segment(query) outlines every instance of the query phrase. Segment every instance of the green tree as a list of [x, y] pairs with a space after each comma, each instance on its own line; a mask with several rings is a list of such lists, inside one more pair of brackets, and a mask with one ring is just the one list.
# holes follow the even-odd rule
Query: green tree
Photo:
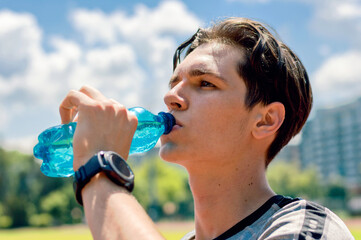
[[325, 187], [325, 193], [323, 201], [324, 205], [325, 205], [329, 208], [335, 211], [343, 211], [348, 208], [347, 207], [347, 202], [349, 199], [349, 195], [344, 183], [343, 179], [340, 177], [332, 177], [334, 178], [330, 179]]
[[28, 223], [28, 206], [32, 201], [34, 196], [31, 191], [31, 182], [29, 180], [28, 176], [34, 168], [36, 164], [31, 156], [12, 151], [14, 152], [7, 152], [0, 148], [0, 163], [1, 167], [0, 182], [0, 200], [3, 206], [4, 214], [11, 219], [11, 227], [15, 227], [26, 226]]
[[5, 215], [4, 209], [2, 204], [0, 204], [0, 228], [7, 228], [11, 226], [12, 224], [12, 220], [9, 216]]
[[14, 151], [8, 152], [0, 148], [0, 202], [1, 210], [0, 227], [17, 227], [26, 226], [30, 224], [37, 226], [45, 226], [51, 224], [57, 224], [79, 222], [82, 220], [80, 214], [72, 214], [81, 212], [75, 200], [72, 189], [72, 178], [50, 178], [43, 175], [40, 170], [40, 165], [35, 160], [33, 156], [24, 154]]
[[292, 162], [278, 161], [270, 164], [267, 174], [267, 177], [272, 188], [276, 193], [292, 197], [302, 197], [308, 199], [317, 199], [324, 195], [324, 192], [316, 171], [314, 168], [308, 168], [302, 170], [298, 162]]
[[146, 159], [139, 165], [133, 167], [135, 175], [135, 185], [134, 194], [142, 205], [155, 220], [163, 216], [172, 215], [183, 216], [192, 215], [192, 199], [188, 184], [187, 172], [184, 169], [177, 165], [165, 162], [158, 157], [153, 158]]
[[320, 179], [315, 168], [310, 167], [302, 170], [298, 162], [292, 162], [276, 161], [269, 166], [267, 177], [272, 188], [276, 193], [293, 197], [300, 197], [318, 202], [334, 211], [342, 211], [347, 213], [347, 202], [349, 198], [349, 193], [343, 180], [340, 176], [329, 179]]

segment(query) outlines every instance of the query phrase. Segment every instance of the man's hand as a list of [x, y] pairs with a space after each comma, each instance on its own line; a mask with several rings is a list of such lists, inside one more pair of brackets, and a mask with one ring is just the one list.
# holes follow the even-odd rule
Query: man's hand
[[94, 88], [88, 86], [84, 86], [78, 91], [72, 90], [67, 95], [61, 104], [59, 109], [61, 117], [62, 123], [68, 123], [72, 121], [77, 121], [77, 127], [74, 136], [73, 142], [74, 162], [73, 166], [75, 171], [82, 165], [86, 163], [92, 156], [99, 151], [113, 151], [118, 153], [125, 159], [127, 159], [133, 136], [137, 126], [137, 119], [135, 115], [128, 111], [125, 107], [114, 100], [107, 98]]
[[[123, 106], [114, 100], [108, 99], [97, 90], [88, 86], [84, 86], [78, 91], [70, 91], [63, 101], [60, 106], [60, 112], [62, 123], [68, 123], [71, 121], [77, 121], [77, 126], [73, 140], [74, 164], [75, 172], [80, 166], [85, 164], [94, 154], [100, 151], [115, 151], [127, 160], [133, 136], [137, 126], [137, 119], [135, 115], [131, 113]], [[163, 239], [154, 224], [136, 199], [124, 189], [116, 185], [112, 182], [102, 173], [98, 173], [92, 179], [84, 188], [82, 192], [85, 215], [94, 239], [98, 240], [133, 239]]]

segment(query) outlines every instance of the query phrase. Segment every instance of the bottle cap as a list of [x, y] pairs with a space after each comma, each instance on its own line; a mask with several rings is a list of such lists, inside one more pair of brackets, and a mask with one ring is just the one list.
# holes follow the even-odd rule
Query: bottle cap
[[165, 125], [165, 129], [163, 134], [167, 134], [171, 132], [172, 129], [176, 122], [174, 116], [172, 114], [163, 112], [159, 112], [158, 115], [160, 115], [164, 120]]

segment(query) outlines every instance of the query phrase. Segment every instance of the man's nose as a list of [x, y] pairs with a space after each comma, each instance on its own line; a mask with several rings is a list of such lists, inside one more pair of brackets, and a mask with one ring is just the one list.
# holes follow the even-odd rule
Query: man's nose
[[167, 106], [169, 110], [186, 110], [188, 107], [188, 101], [186, 97], [186, 86], [181, 82], [180, 82], [166, 93], [164, 97], [164, 101]]

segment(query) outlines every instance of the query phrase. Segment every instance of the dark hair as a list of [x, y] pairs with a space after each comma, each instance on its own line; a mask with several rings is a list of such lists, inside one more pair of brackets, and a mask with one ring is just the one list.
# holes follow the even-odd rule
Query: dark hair
[[284, 121], [277, 134], [274, 140], [268, 148], [266, 159], [266, 167], [276, 155], [301, 129], [305, 123], [312, 107], [312, 91], [307, 73], [299, 58], [282, 42], [278, 40], [259, 22], [244, 18], [228, 18], [209, 28], [203, 29], [199, 29], [193, 36], [178, 47], [174, 55], [173, 64], [174, 70], [180, 61], [182, 51], [190, 45], [185, 55], [186, 56], [203, 43], [216, 42], [240, 48], [245, 54], [246, 61], [240, 61], [237, 69], [240, 76], [244, 79], [247, 90], [247, 94], [245, 100], [246, 105], [249, 110], [254, 106], [259, 103], [267, 105], [273, 102], [280, 102], [284, 105], [286, 113]]

